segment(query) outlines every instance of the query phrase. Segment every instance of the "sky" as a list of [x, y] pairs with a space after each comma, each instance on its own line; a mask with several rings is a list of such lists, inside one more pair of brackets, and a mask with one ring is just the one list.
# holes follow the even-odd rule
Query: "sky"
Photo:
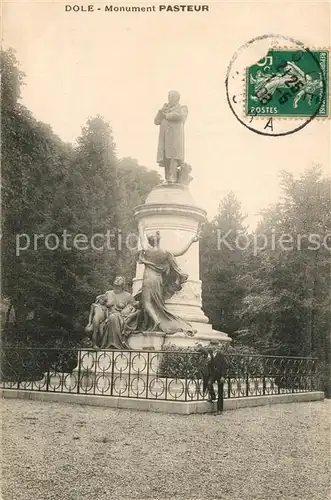
[[[194, 179], [189, 187], [197, 204], [206, 209], [210, 218], [215, 214], [221, 198], [231, 190], [238, 196], [251, 228], [257, 223], [259, 211], [277, 200], [280, 194], [279, 173], [284, 168], [297, 176], [314, 164], [320, 164], [327, 174], [330, 169], [330, 120], [314, 120], [300, 132], [282, 137], [268, 137], [255, 134], [237, 121], [227, 103], [224, 81], [230, 60], [239, 47], [256, 36], [271, 32], [292, 37], [312, 48], [330, 47], [330, 4], [323, 2], [296, 1], [292, 3], [283, 1], [263, 2], [205, 2], [210, 12], [190, 13], [113, 13], [103, 11], [105, 3], [80, 0], [79, 5], [102, 6], [101, 12], [65, 12], [65, 2], [12, 1], [3, 3], [2, 31], [4, 47], [13, 47], [26, 77], [22, 92], [23, 102], [39, 120], [51, 125], [55, 133], [67, 142], [74, 142], [88, 118], [99, 114], [111, 123], [119, 157], [130, 156], [149, 168], [163, 172], [156, 164], [158, 130], [153, 122], [155, 114], [167, 99], [168, 90], [175, 89], [181, 93], [181, 103], [188, 105], [189, 113], [185, 126], [186, 146], [186, 161], [192, 165]], [[127, 0], [121, 3], [107, 2], [107, 5], [156, 6], [162, 2], [131, 2]]]

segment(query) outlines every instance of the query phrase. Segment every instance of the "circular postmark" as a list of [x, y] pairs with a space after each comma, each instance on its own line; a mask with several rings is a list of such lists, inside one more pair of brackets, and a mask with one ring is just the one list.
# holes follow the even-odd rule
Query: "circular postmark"
[[225, 84], [228, 104], [231, 110], [239, 122], [250, 130], [258, 134], [270, 136], [281, 136], [291, 134], [305, 128], [315, 117], [328, 117], [329, 54], [327, 50], [308, 49], [302, 42], [280, 35], [262, 35], [251, 40], [239, 48], [233, 57], [228, 67]]

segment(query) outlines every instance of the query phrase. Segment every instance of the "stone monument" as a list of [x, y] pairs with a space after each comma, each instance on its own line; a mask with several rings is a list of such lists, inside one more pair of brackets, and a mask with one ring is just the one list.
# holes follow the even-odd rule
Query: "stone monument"
[[[184, 126], [188, 113], [187, 107], [180, 104], [180, 94], [176, 91], [170, 91], [168, 95], [168, 102], [157, 112], [154, 123], [159, 126], [159, 137], [157, 153], [157, 161], [165, 170], [165, 182], [151, 191], [143, 205], [136, 207], [134, 215], [137, 220], [142, 250], [144, 245], [144, 237], [158, 234], [159, 246], [175, 258], [179, 269], [183, 277], [179, 288], [171, 294], [165, 294], [164, 299], [166, 309], [176, 317], [181, 319], [185, 324], [175, 332], [164, 332], [156, 330], [132, 335], [127, 339], [130, 347], [134, 349], [153, 347], [158, 348], [171, 344], [179, 346], [191, 346], [196, 343], [207, 344], [211, 342], [224, 342], [232, 340], [226, 334], [213, 330], [208, 319], [202, 310], [201, 289], [201, 283], [199, 275], [199, 244], [198, 237], [200, 225], [206, 220], [206, 212], [195, 204], [188, 187], [191, 178], [191, 166], [185, 163], [184, 132]], [[137, 296], [143, 288], [145, 269], [146, 265], [141, 260], [137, 262], [136, 275], [133, 281], [133, 295]]]
[[168, 101], [157, 113], [154, 122], [159, 128], [159, 137], [157, 153], [157, 162], [165, 171], [165, 181], [150, 192], [144, 204], [135, 208], [134, 215], [138, 224], [140, 248], [132, 294], [124, 291], [124, 279], [119, 277], [114, 280], [114, 289], [97, 298], [91, 309], [88, 332], [93, 332], [92, 343], [94, 348], [141, 349], [161, 349], [169, 345], [188, 347], [197, 344], [207, 345], [211, 342], [226, 342], [231, 340], [227, 334], [213, 330], [208, 319], [202, 310], [201, 283], [199, 276], [199, 227], [206, 219], [206, 212], [195, 203], [189, 191], [188, 185], [191, 180], [191, 166], [185, 163], [184, 146], [184, 126], [188, 113], [187, 107], [180, 104], [180, 94], [176, 91], [169, 91]]

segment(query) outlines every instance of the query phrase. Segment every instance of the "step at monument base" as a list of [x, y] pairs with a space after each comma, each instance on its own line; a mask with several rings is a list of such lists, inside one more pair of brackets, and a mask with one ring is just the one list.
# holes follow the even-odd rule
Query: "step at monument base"
[[192, 335], [182, 332], [178, 332], [174, 334], [166, 334], [163, 332], [145, 332], [133, 334], [128, 338], [128, 343], [131, 349], [138, 350], [161, 350], [171, 346], [186, 348], [192, 348], [198, 345], [208, 346], [210, 344], [230, 342], [231, 338], [225, 333], [214, 330], [210, 324], [199, 323], [191, 322], [193, 329], [197, 331]]
[[[217, 404], [204, 401], [175, 401], [152, 399], [147, 399], [120, 397], [110, 397], [85, 394], [80, 394], [48, 392], [30, 391], [7, 389], [0, 389], [2, 398], [28, 400], [48, 402], [55, 402], [96, 406], [157, 412], [173, 414], [184, 414], [217, 412]], [[322, 401], [324, 398], [324, 393], [318, 391], [302, 393], [274, 395], [270, 396], [258, 396], [228, 399], [224, 399], [224, 410], [233, 410], [248, 407], [255, 407], [276, 404]]]

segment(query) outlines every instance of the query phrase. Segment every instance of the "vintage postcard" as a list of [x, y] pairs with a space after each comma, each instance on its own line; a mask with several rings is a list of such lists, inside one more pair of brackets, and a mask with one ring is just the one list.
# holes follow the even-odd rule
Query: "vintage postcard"
[[1, 499], [8, 500], [148, 500], [323, 500], [330, 497], [331, 303], [330, 89], [331, 3], [308, 0], [232, 1], [122, 1], [2, 0], [1, 99], [2, 260], [1, 285], [1, 391], [3, 398], [3, 459]]

